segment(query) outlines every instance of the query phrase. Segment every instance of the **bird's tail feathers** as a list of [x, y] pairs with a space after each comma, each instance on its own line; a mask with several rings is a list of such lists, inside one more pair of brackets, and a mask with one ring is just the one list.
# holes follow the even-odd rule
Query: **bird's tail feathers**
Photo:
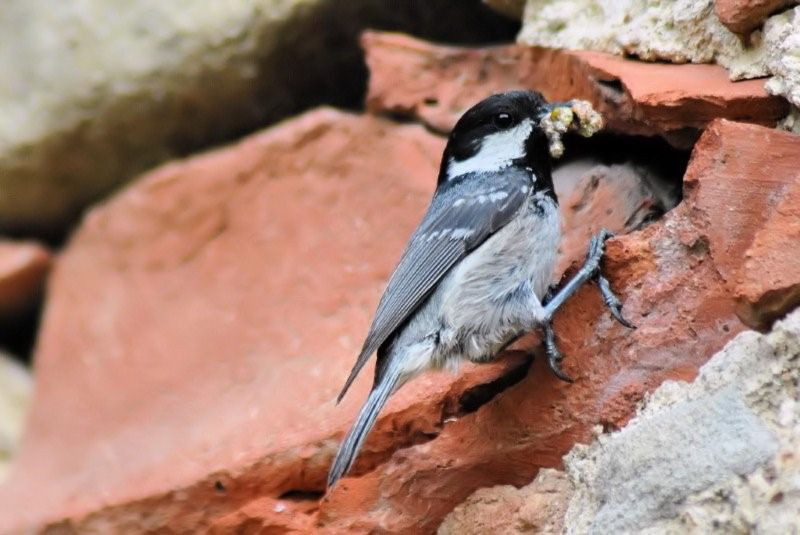
[[328, 478], [328, 486], [331, 487], [348, 471], [362, 446], [369, 432], [375, 424], [378, 415], [392, 393], [398, 385], [401, 377], [401, 368], [396, 358], [391, 360], [379, 382], [374, 387], [360, 411], [354, 424], [341, 444], [331, 467]]

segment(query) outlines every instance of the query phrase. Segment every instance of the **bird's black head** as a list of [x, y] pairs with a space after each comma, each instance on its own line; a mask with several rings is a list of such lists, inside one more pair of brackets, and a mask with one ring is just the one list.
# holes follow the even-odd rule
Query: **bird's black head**
[[533, 168], [539, 178], [550, 182], [550, 159], [547, 139], [539, 125], [540, 118], [550, 110], [541, 93], [533, 91], [511, 91], [493, 95], [479, 102], [462, 115], [450, 134], [440, 167], [439, 184], [471, 172], [494, 172], [512, 165], [520, 165]]

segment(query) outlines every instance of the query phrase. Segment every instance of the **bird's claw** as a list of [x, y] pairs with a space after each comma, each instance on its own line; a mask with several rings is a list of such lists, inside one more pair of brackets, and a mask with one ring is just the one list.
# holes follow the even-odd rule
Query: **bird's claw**
[[628, 328], [633, 329], [637, 328], [632, 323], [623, 316], [621, 310], [622, 304], [611, 288], [609, 282], [602, 274], [598, 273], [595, 277], [595, 281], [601, 292], [604, 302], [609, 309], [612, 315], [619, 323]]
[[563, 381], [570, 383], [574, 382], [572, 378], [564, 372], [561, 366], [563, 359], [563, 355], [559, 350], [556, 343], [554, 330], [551, 323], [547, 323], [543, 325], [544, 338], [544, 342], [548, 365], [550, 369], [555, 376]]
[[595, 260], [598, 265], [599, 270], [599, 262], [604, 253], [605, 240], [606, 241], [616, 235], [611, 231], [607, 229], [601, 229], [598, 233], [591, 237], [589, 245], [589, 250], [587, 254], [587, 261]]
[[614, 236], [614, 233], [606, 229], [601, 229], [596, 235], [591, 238], [589, 246], [589, 251], [587, 255], [587, 264], [592, 265], [593, 271], [592, 277], [600, 290], [605, 304], [609, 309], [612, 315], [619, 323], [628, 328], [635, 329], [634, 325], [621, 314], [622, 304], [611, 288], [609, 281], [602, 274], [600, 268], [600, 262], [604, 253], [604, 249], [605, 241]]

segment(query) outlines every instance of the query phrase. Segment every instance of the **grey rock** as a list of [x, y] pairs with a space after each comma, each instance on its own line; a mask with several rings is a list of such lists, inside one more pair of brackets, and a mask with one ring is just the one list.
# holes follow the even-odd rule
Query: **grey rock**
[[648, 397], [638, 415], [622, 431], [600, 436], [592, 445], [575, 447], [565, 460], [566, 470], [576, 488], [565, 517], [566, 533], [797, 533], [800, 525], [800, 395], [800, 309], [776, 324], [767, 336], [749, 330], [738, 335], [703, 367], [693, 383], [667, 382]]
[[[703, 398], [674, 406], [664, 412], [626, 428], [603, 444], [592, 460], [594, 464], [592, 487], [599, 506], [588, 529], [588, 533], [617, 533], [638, 531], [650, 525], [653, 521], [673, 517], [686, 496], [735, 475], [747, 475], [777, 451], [777, 440], [746, 406], [734, 389], [724, 388]], [[579, 524], [570, 524], [570, 531], [582, 531]]]
[[766, 85], [766, 90], [772, 94], [785, 96], [795, 107], [795, 115], [800, 104], [800, 6], [772, 17], [765, 24], [765, 39], [766, 59], [769, 70], [773, 75]]
[[359, 0], [340, 2], [332, 0], [214, 0], [210, 1], [104, 0], [8, 0], [0, 11], [0, 162], [0, 231], [27, 232], [59, 235], [91, 203], [161, 161], [227, 140], [319, 103], [350, 107], [360, 106], [366, 84], [366, 70], [358, 44], [358, 33], [367, 26], [408, 31], [430, 38], [454, 41], [512, 38], [515, 25], [490, 11], [478, 2]]

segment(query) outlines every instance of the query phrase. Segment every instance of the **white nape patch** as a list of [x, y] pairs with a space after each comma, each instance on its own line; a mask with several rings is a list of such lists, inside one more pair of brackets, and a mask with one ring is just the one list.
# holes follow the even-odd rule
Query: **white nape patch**
[[486, 136], [482, 141], [480, 148], [476, 154], [462, 161], [456, 161], [452, 157], [448, 163], [447, 180], [472, 172], [493, 172], [509, 166], [513, 160], [524, 157], [525, 143], [534, 128], [531, 119], [525, 119], [519, 124], [511, 129]]

